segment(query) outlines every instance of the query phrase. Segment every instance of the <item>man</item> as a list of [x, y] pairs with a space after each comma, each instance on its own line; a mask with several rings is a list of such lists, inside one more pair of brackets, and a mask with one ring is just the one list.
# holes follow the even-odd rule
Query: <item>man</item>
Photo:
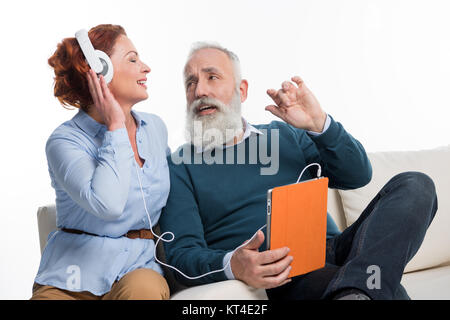
[[[266, 223], [266, 197], [267, 189], [296, 182], [300, 171], [311, 163], [320, 163], [322, 174], [329, 178], [329, 187], [343, 189], [360, 188], [371, 180], [372, 168], [363, 147], [337, 122], [323, 111], [318, 101], [298, 76], [282, 83], [281, 89], [266, 91], [276, 104], [265, 107], [273, 114], [283, 120], [264, 125], [251, 125], [241, 117], [241, 103], [247, 99], [248, 81], [241, 79], [239, 60], [235, 54], [217, 44], [198, 44], [189, 55], [184, 71], [187, 103], [187, 143], [169, 158], [171, 177], [171, 191], [160, 221], [161, 230], [174, 232], [174, 240], [164, 244], [168, 263], [182, 271], [188, 278], [176, 272], [177, 279], [188, 286], [230, 279], [238, 279], [253, 287], [266, 289], [269, 299], [408, 299], [408, 295], [400, 283], [404, 268], [419, 248], [437, 209], [437, 200], [433, 182], [426, 175], [415, 172], [406, 172], [393, 177], [382, 189], [364, 211], [356, 222], [341, 233], [329, 215], [327, 222], [326, 267], [291, 279], [287, 278], [292, 260], [288, 247], [264, 251], [265, 229], [260, 230], [248, 243], [234, 251]], [[375, 265], [381, 273], [380, 284], [374, 288], [367, 287], [368, 269]], [[302, 180], [311, 179], [316, 173], [314, 166], [302, 176]], [[272, 156], [270, 167], [267, 154]]]

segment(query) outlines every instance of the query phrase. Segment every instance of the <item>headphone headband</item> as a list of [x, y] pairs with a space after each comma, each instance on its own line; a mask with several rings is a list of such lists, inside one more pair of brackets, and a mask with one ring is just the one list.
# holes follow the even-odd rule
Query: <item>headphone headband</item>
[[88, 36], [88, 32], [83, 28], [75, 33], [75, 38], [76, 38], [85, 57], [88, 63], [92, 70], [98, 74], [102, 74], [108, 84], [112, 80], [113, 72], [113, 68], [112, 63], [110, 59], [107, 54], [99, 50], [95, 50]]

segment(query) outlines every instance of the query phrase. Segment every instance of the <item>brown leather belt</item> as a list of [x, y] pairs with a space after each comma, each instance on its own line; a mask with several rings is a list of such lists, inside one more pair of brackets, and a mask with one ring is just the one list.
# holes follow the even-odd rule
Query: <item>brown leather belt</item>
[[[125, 234], [122, 236], [132, 239], [138, 239], [136, 238], [145, 239], [154, 239], [154, 236], [150, 229], [141, 229], [139, 230], [131, 230], [129, 231]], [[83, 231], [75, 229], [71, 229], [64, 228], [60, 229], [65, 232], [77, 234], [85, 234], [94, 236], [98, 236], [98, 235]]]

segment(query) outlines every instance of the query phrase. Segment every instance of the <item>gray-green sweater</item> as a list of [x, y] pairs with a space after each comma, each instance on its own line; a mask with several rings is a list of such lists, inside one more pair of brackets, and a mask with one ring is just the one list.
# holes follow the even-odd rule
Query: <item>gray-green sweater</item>
[[[283, 122], [274, 121], [269, 124], [253, 126], [265, 134], [254, 134], [237, 145], [225, 149], [222, 154], [207, 153], [215, 159], [223, 159], [222, 163], [211, 163], [211, 157], [204, 159], [194, 158], [194, 147], [189, 145], [179, 149], [168, 158], [171, 188], [167, 204], [163, 210], [159, 221], [162, 232], [169, 231], [174, 232], [175, 240], [164, 244], [167, 262], [191, 277], [222, 268], [224, 254], [231, 251], [248, 239], [261, 227], [266, 223], [266, 211], [267, 189], [296, 182], [301, 171], [310, 163], [317, 162], [322, 166], [322, 175], [329, 177], [329, 188], [348, 189], [358, 188], [367, 184], [371, 179], [372, 169], [364, 149], [360, 143], [344, 130], [343, 126], [331, 118], [331, 124], [325, 132], [318, 136], [312, 136], [303, 130], [295, 128]], [[251, 143], [255, 142], [258, 148], [267, 140], [269, 156], [275, 140], [279, 141], [278, 173], [270, 175], [261, 175], [261, 168], [268, 168], [267, 159], [254, 159], [249, 154], [256, 147]], [[198, 285], [227, 279], [223, 271], [195, 280], [189, 280], [174, 272], [178, 281], [187, 285]], [[328, 214], [327, 227], [327, 239], [336, 235], [340, 232], [332, 219]], [[317, 167], [313, 166], [304, 173], [302, 181], [316, 176]], [[245, 148], [244, 164], [241, 158], [238, 164], [238, 148]], [[179, 163], [178, 159], [186, 155], [186, 149], [188, 154], [189, 163]], [[226, 151], [234, 152], [234, 164], [228, 164], [232, 158], [227, 158]], [[272, 139], [278, 135], [280, 139]], [[264, 243], [260, 249], [266, 248]]]

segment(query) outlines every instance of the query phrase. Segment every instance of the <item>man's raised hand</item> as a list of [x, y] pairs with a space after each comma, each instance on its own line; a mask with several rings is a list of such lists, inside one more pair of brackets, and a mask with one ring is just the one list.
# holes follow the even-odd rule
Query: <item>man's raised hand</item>
[[277, 90], [271, 89], [267, 90], [267, 94], [271, 97], [275, 104], [266, 106], [265, 110], [269, 111], [289, 124], [297, 128], [317, 132], [322, 132], [326, 119], [327, 115], [322, 109], [318, 101], [310, 90], [306, 86], [301, 78], [297, 76], [290, 78], [295, 84], [289, 81], [284, 81], [281, 86], [281, 89]]

